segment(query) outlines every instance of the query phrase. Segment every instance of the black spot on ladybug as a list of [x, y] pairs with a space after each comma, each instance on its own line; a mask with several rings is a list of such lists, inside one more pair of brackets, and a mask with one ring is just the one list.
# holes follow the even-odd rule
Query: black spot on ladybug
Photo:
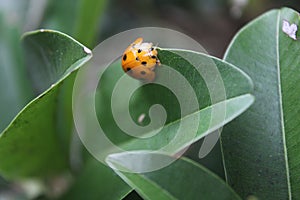
[[150, 57], [153, 59], [155, 59], [158, 58], [154, 55]]
[[136, 60], [139, 61], [139, 59], [140, 58], [136, 57]]
[[145, 66], [148, 64], [146, 63], [148, 62], [144, 61], [140, 63]]
[[147, 73], [144, 71], [139, 72], [143, 75], [145, 75]]
[[140, 49], [138, 49], [138, 53], [141, 53], [143, 51]]
[[123, 60], [124, 61], [126, 61], [127, 57], [126, 53], [125, 55], [124, 53]]
[[154, 49], [152, 46], [150, 50], [153, 51]]
[[129, 71], [132, 69], [129, 67], [127, 67], [126, 70]]

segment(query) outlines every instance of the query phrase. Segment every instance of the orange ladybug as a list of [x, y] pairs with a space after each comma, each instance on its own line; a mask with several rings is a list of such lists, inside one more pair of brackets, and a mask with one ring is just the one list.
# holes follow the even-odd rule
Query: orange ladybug
[[137, 38], [124, 52], [122, 58], [122, 67], [124, 71], [125, 72], [132, 77], [137, 79], [142, 80], [149, 82], [152, 82], [155, 78], [155, 74], [154, 70], [156, 66], [157, 66], [161, 63], [160, 62], [157, 56], [158, 53], [156, 49], [153, 45], [152, 43], [143, 43], [143, 38]]

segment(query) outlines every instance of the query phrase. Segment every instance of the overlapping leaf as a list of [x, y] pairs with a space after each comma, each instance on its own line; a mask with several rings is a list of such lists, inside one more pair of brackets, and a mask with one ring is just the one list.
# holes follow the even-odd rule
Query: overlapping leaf
[[42, 30], [26, 34], [23, 39], [28, 65], [28, 70], [30, 73], [33, 87], [39, 96], [31, 101], [16, 117], [0, 136], [0, 171], [2, 175], [8, 178], [15, 178], [40, 176], [45, 177], [52, 173], [61, 171], [66, 169], [68, 160], [68, 151], [63, 151], [64, 149], [60, 136], [57, 132], [58, 117], [57, 113], [58, 109], [58, 97], [60, 88], [64, 80], [68, 79], [70, 75], [91, 57], [91, 52], [85, 47], [66, 35], [55, 31], [46, 30]]

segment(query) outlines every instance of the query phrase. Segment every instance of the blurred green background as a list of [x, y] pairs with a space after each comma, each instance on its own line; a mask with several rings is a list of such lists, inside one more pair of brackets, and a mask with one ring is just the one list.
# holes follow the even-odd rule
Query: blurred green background
[[[74, 37], [84, 44], [91, 48], [106, 38], [121, 31], [142, 26], [157, 26], [171, 28], [182, 32], [192, 37], [203, 45], [208, 51], [208, 52], [221, 58], [229, 41], [239, 28], [255, 17], [270, 9], [286, 6], [290, 7], [296, 10], [300, 10], [300, 2], [295, 1], [275, 0], [145, 0], [141, 1], [135, 0], [111, 0], [109, 1], [101, 0], [8, 0], [0, 0], [0, 15], [9, 26], [19, 28], [20, 33], [40, 28], [56, 29], [66, 33]], [[83, 26], [91, 28], [87, 30], [82, 30]]]
[[[24, 65], [24, 60], [21, 47], [19, 43], [21, 36], [24, 32], [42, 28], [59, 30], [73, 37], [86, 46], [92, 49], [100, 42], [113, 35], [132, 28], [151, 26], [170, 28], [184, 33], [196, 40], [212, 55], [222, 58], [226, 48], [236, 32], [246, 23], [269, 9], [286, 6], [300, 11], [300, 1], [272, 0], [172, 0], [112, 0], [108, 1], [100, 0], [0, 0], [0, 99], [0, 131], [1, 133], [14, 117], [34, 96], [31, 90], [27, 79], [23, 78], [26, 73]], [[219, 145], [204, 159], [200, 160], [196, 157], [201, 141], [191, 147], [187, 154], [195, 160], [202, 163], [220, 176], [224, 177], [220, 155]], [[10, 184], [0, 178], [0, 198], [14, 191], [18, 191], [18, 187]]]
[[[0, 123], [0, 130], [3, 130], [22, 107], [32, 99], [33, 95], [27, 79], [22, 78], [26, 73], [24, 66], [24, 60], [19, 43], [20, 37], [24, 32], [42, 28], [47, 29], [54, 29], [65, 33], [76, 39], [84, 45], [92, 49], [99, 43], [109, 37], [117, 33], [133, 28], [148, 26], [155, 26], [169, 28], [185, 33], [200, 43], [206, 49], [208, 53], [217, 57], [222, 58], [224, 52], [235, 33], [246, 23], [269, 9], [287, 6], [300, 11], [300, 2], [296, 1], [274, 0], [175, 0], [109, 0], [9, 0], [0, 0], [0, 84], [7, 86], [0, 89], [1, 94], [7, 94], [1, 97], [5, 104], [5, 106], [0, 107], [1, 118]], [[6, 93], [1, 91], [6, 89]]]

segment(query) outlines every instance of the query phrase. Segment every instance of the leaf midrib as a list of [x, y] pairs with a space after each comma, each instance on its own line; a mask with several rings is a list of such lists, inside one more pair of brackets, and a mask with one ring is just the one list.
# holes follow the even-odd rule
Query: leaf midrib
[[[245, 108], [230, 117], [225, 116], [225, 118], [223, 121], [223, 123], [216, 125], [218, 126], [209, 127], [206, 131], [199, 135], [197, 134], [193, 141], [191, 141], [183, 145], [178, 151], [174, 152], [174, 154], [180, 151], [186, 147], [187, 146], [204, 137], [215, 130], [223, 126], [234, 119], [237, 115], [238, 116], [246, 110], [252, 103], [251, 101], [247, 106], [242, 106]], [[228, 102], [234, 99], [247, 96], [251, 96], [254, 97], [249, 93], [245, 93], [245, 94], [230, 98], [212, 105], [206, 107], [184, 116], [179, 119], [178, 119], [167, 124], [164, 126], [170, 126], [174, 124], [178, 123], [183, 120], [187, 118], [192, 117], [192, 115], [195, 115], [201, 112], [211, 108], [216, 105], [221, 103]], [[119, 145], [124, 145], [128, 143], [131, 143], [131, 139], [129, 142], [124, 142]], [[146, 135], [152, 132], [152, 131], [145, 134]]]
[[290, 200], [292, 199], [291, 186], [290, 178], [289, 173], [290, 175], [289, 169], [289, 165], [288, 161], [286, 141], [285, 132], [284, 120], [283, 113], [282, 93], [281, 84], [281, 69], [280, 62], [279, 43], [279, 34], [281, 13], [281, 9], [279, 10], [278, 11], [277, 17], [276, 32], [276, 56], [278, 80], [278, 88], [279, 100], [280, 112], [282, 135], [283, 145], [284, 157], [286, 168], [286, 174], [288, 190], [288, 195]]

